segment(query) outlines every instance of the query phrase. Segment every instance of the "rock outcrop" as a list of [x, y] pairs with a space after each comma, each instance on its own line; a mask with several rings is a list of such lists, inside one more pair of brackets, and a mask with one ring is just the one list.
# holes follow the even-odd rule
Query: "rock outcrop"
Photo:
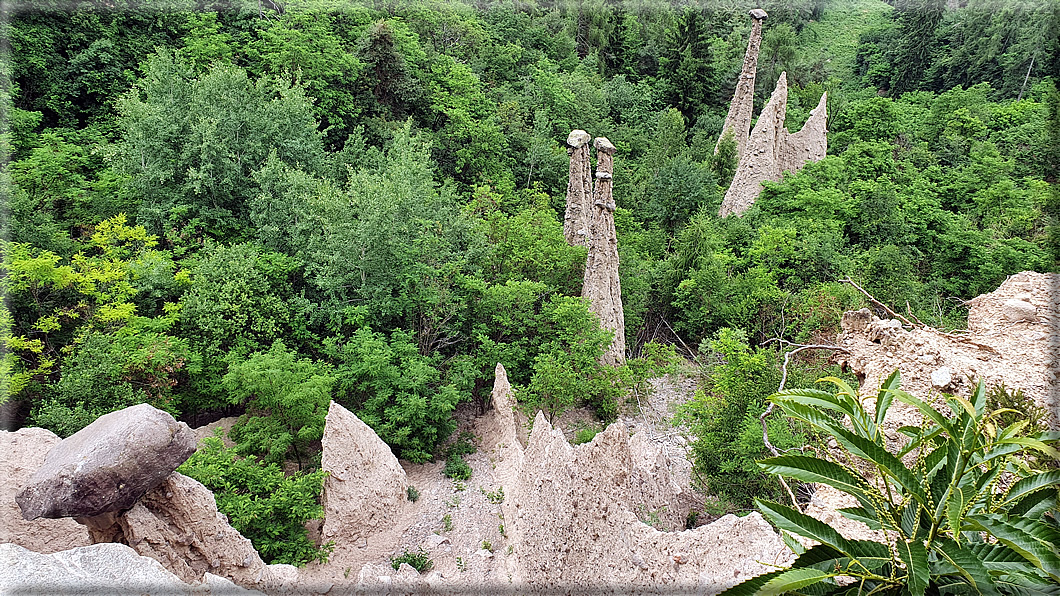
[[122, 535], [122, 541], [133, 547], [139, 554], [159, 561], [167, 569], [186, 582], [199, 583], [207, 572], [229, 579], [240, 586], [262, 590], [276, 588], [283, 584], [281, 571], [264, 563], [250, 541], [229, 525], [227, 518], [217, 510], [213, 493], [198, 481], [178, 473], [173, 473], [160, 485], [143, 497], [133, 508], [117, 519]]
[[43, 466], [47, 453], [62, 440], [53, 433], [43, 428], [24, 428], [14, 432], [0, 431], [0, 478], [5, 479], [0, 485], [0, 543], [13, 543], [37, 553], [51, 553], [92, 544], [88, 531], [71, 519], [51, 519], [41, 518], [30, 521], [25, 520], [14, 497], [25, 485], [34, 472]]
[[[743, 518], [730, 516], [694, 530], [673, 532], [683, 527], [688, 506], [681, 507], [683, 491], [673, 480], [661, 459], [632, 453], [634, 448], [625, 425], [618, 421], [596, 436], [591, 443], [574, 447], [539, 413], [513, 484], [505, 486], [504, 518], [508, 521], [508, 540], [517, 554], [512, 575], [532, 591], [553, 591], [588, 585], [602, 590], [669, 591], [676, 589], [719, 590], [770, 569], [761, 563], [789, 564], [791, 555], [772, 528], [757, 513]], [[649, 451], [653, 446], [644, 441], [635, 448]]]
[[588, 238], [591, 213], [592, 188], [589, 144], [591, 137], [585, 130], [574, 130], [569, 134], [567, 142], [570, 159], [569, 174], [564, 221], [564, 235], [569, 245], [586, 245]]
[[25, 519], [98, 516], [127, 510], [147, 492], [157, 486], [195, 451], [195, 441], [187, 424], [177, 422], [172, 416], [147, 404], [139, 404], [103, 416], [54, 447], [48, 454], [43, 465], [35, 472], [15, 498]]
[[322, 499], [325, 513], [322, 535], [324, 541], [335, 541], [337, 549], [367, 540], [372, 534], [397, 517], [406, 502], [407, 478], [405, 472], [387, 444], [365, 423], [339, 404], [332, 402], [327, 415], [322, 441], [322, 469], [329, 473], [329, 477], [325, 480]]
[[616, 149], [605, 137], [599, 137], [593, 142], [597, 152], [596, 182], [592, 201], [587, 261], [584, 275], [582, 296], [589, 301], [590, 310], [597, 315], [603, 328], [613, 332], [615, 338], [600, 359], [605, 365], [618, 366], [625, 362], [625, 346], [624, 315], [621, 297], [621, 286], [619, 276], [619, 259], [614, 214], [616, 207], [612, 194], [613, 176], [613, 156]]
[[259, 594], [243, 589], [220, 577], [208, 573], [202, 584], [192, 585], [186, 584], [153, 559], [141, 556], [124, 544], [108, 543], [80, 547], [49, 554], [36, 553], [14, 544], [0, 544], [0, 594], [62, 594], [67, 595], [148, 594], [185, 595], [189, 596]]
[[717, 155], [721, 141], [728, 133], [732, 135], [737, 147], [736, 156], [743, 154], [751, 128], [754, 90], [758, 56], [761, 44], [763, 23], [767, 17], [767, 13], [760, 9], [754, 9], [749, 12], [753, 20], [752, 29], [745, 54], [742, 70], [736, 85], [730, 108], [714, 151]]
[[784, 127], [788, 92], [787, 88], [786, 73], [782, 73], [774, 91], [759, 117], [739, 158], [734, 177], [724, 197], [718, 216], [740, 215], [750, 207], [761, 192], [761, 183], [767, 181], [779, 182], [785, 172], [797, 172], [808, 162], [823, 159], [827, 150], [826, 109], [826, 95], [822, 95], [821, 100], [799, 132], [791, 134]]
[[[1047, 414], [1047, 424], [1055, 429], [1060, 427], [1057, 417], [1060, 389], [1060, 285], [1060, 275], [1024, 272], [1012, 276], [995, 291], [969, 300], [968, 332], [947, 334], [925, 326], [906, 327], [896, 319], [880, 319], [867, 310], [844, 315], [837, 343], [849, 352], [836, 356], [839, 362], [853, 369], [861, 377], [862, 396], [874, 396], [882, 381], [896, 369], [901, 371], [902, 389], [929, 401], [943, 390], [967, 397], [974, 386], [968, 381], [982, 379], [989, 385], [1003, 384], [1010, 390], [1019, 389]], [[915, 408], [894, 402], [885, 429], [897, 439], [896, 428], [906, 424], [918, 424], [920, 420]]]

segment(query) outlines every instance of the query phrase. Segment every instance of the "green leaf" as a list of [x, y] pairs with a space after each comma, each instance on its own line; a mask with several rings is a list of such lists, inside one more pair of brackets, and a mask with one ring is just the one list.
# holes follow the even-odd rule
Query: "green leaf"
[[886, 413], [892, 403], [894, 391], [900, 388], [900, 371], [896, 369], [881, 385], [876, 402], [875, 422], [877, 427], [883, 424]]
[[1055, 459], [1060, 459], [1060, 451], [1048, 445], [1043, 441], [1029, 437], [1011, 437], [998, 440], [994, 445], [1019, 445], [1031, 449], [1037, 450]]
[[770, 579], [757, 592], [757, 596], [774, 596], [788, 593], [819, 582], [828, 578], [835, 577], [836, 574], [827, 572], [812, 568], [800, 568], [788, 570]]
[[851, 520], [865, 523], [871, 530], [881, 530], [882, 526], [874, 511], [870, 511], [864, 507], [854, 507], [850, 508], [843, 508], [836, 510], [844, 517]]
[[1037, 567], [1060, 582], [1060, 559], [1050, 546], [1040, 541], [1039, 537], [1049, 539], [1055, 532], [1045, 524], [1031, 520], [1022, 520], [1022, 523], [1010, 521], [999, 515], [971, 515], [966, 518], [975, 529], [988, 532], [995, 537], [1003, 544], [1014, 550]]
[[924, 416], [930, 419], [952, 437], [956, 438], [952, 424], [940, 413], [932, 407], [918, 398], [902, 390], [896, 390], [892, 392], [900, 401], [914, 406], [918, 408]]
[[922, 596], [928, 584], [930, 573], [927, 551], [923, 543], [918, 540], [899, 540], [896, 546], [901, 560], [906, 567], [907, 575], [906, 587], [913, 596]]
[[760, 588], [772, 579], [788, 571], [782, 569], [757, 576], [746, 580], [729, 588], [717, 596], [755, 596]]
[[879, 467], [882, 471], [896, 480], [906, 492], [914, 497], [922, 504], [926, 503], [926, 497], [923, 486], [907, 467], [884, 447], [872, 441], [843, 429], [836, 429], [835, 438], [841, 442], [853, 453], [868, 460]]
[[981, 594], [985, 596], [999, 596], [999, 593], [990, 575], [979, 558], [971, 551], [963, 548], [951, 539], [941, 538], [934, 543], [935, 550], [954, 566], [970, 585], [965, 587], [965, 593], [976, 594]]
[[769, 458], [758, 462], [759, 467], [772, 474], [793, 478], [805, 482], [813, 482], [826, 484], [860, 498], [865, 497], [867, 491], [873, 490], [862, 478], [852, 473], [838, 464], [809, 456], [795, 455], [784, 455], [779, 457]]
[[855, 551], [855, 546], [831, 527], [818, 520], [791, 508], [777, 503], [756, 499], [756, 504], [763, 515], [779, 528], [800, 536], [812, 539], [824, 544], [831, 546], [853, 559], [858, 557], [861, 553]]
[[951, 531], [958, 543], [960, 542], [961, 522], [961, 518], [967, 504], [967, 497], [964, 493], [962, 487], [954, 487], [950, 494], [946, 504], [946, 517]]

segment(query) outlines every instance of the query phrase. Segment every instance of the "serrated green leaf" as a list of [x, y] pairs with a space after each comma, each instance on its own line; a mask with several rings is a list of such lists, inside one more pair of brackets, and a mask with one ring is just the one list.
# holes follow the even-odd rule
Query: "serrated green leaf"
[[893, 400], [895, 390], [899, 389], [900, 385], [900, 371], [896, 368], [881, 385], [881, 389], [878, 393], [876, 403], [875, 422], [878, 428], [883, 423], [887, 412]]
[[835, 463], [809, 456], [795, 455], [791, 454], [767, 459], [758, 462], [759, 467], [770, 473], [799, 480], [805, 482], [812, 482], [826, 484], [840, 490], [856, 496], [864, 497], [867, 491], [872, 491], [871, 487], [861, 478]]
[[1043, 441], [1029, 437], [1012, 437], [998, 440], [995, 444], [1002, 445], [1009, 445], [1007, 444], [1019, 445], [1025, 448], [1038, 450], [1046, 455], [1055, 459], [1060, 459], [1060, 451], [1048, 445]]
[[1044, 544], [1035, 534], [1047, 540], [1054, 537], [1055, 531], [1045, 524], [1032, 520], [1013, 521], [998, 515], [971, 515], [966, 518], [974, 529], [990, 533], [1000, 542], [1018, 553], [1035, 566], [1060, 582], [1060, 558], [1048, 544]]
[[862, 554], [854, 551], [854, 545], [833, 528], [816, 519], [791, 508], [774, 502], [756, 499], [756, 505], [762, 513], [768, 520], [779, 528], [800, 536], [831, 546], [851, 558], [856, 558]]
[[722, 592], [717, 596], [755, 596], [760, 588], [772, 579], [787, 571], [788, 570], [781, 569], [753, 577], [731, 587]]
[[866, 524], [871, 530], [881, 530], [882, 526], [880, 522], [876, 517], [876, 513], [863, 507], [852, 507], [850, 508], [842, 508], [837, 510], [842, 516], [848, 519]]
[[837, 440], [843, 443], [848, 450], [876, 465], [886, 474], [898, 482], [904, 490], [922, 504], [926, 504], [926, 497], [923, 487], [913, 473], [897, 458], [882, 446], [872, 441], [843, 429], [837, 429], [834, 435]]
[[800, 568], [796, 569], [790, 569], [769, 580], [755, 593], [759, 596], [779, 596], [822, 581], [835, 576], [835, 574], [812, 568]]
[[981, 594], [985, 596], [999, 596], [999, 593], [990, 575], [979, 558], [969, 550], [963, 548], [951, 539], [941, 538], [934, 543], [936, 552], [942, 555], [949, 563], [955, 567], [968, 583], [965, 593], [972, 594]]
[[925, 592], [930, 576], [927, 550], [922, 542], [915, 540], [911, 541], [899, 540], [896, 546], [900, 559], [906, 568], [907, 576], [906, 587], [913, 596], [922, 596]]
[[896, 398], [903, 402], [917, 407], [925, 417], [931, 420], [942, 429], [950, 436], [956, 438], [952, 424], [940, 413], [928, 404], [906, 392], [901, 390], [896, 390], [892, 392]]

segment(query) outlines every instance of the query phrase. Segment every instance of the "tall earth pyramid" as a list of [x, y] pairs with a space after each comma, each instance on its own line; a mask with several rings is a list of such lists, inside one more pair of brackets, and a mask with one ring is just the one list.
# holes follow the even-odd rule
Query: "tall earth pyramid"
[[768, 18], [766, 11], [759, 9], [753, 9], [749, 13], [753, 20], [753, 24], [741, 72], [735, 88], [733, 99], [718, 141], [713, 152], [718, 153], [721, 141], [728, 133], [732, 134], [737, 146], [736, 156], [742, 155], [751, 127], [757, 61], [762, 39], [763, 22]]
[[564, 235], [569, 245], [586, 245], [589, 232], [589, 220], [591, 213], [591, 197], [592, 193], [591, 168], [589, 145], [591, 138], [587, 131], [575, 130], [569, 134], [567, 142], [570, 159], [569, 178], [566, 199], [566, 210], [564, 220]]
[[784, 126], [788, 94], [786, 72], [781, 74], [775, 89], [748, 136], [753, 106], [754, 78], [761, 38], [761, 28], [767, 14], [759, 8], [751, 11], [754, 24], [744, 63], [730, 110], [715, 150], [716, 154], [722, 139], [731, 132], [737, 145], [737, 164], [733, 179], [726, 193], [718, 216], [741, 215], [754, 203], [761, 191], [761, 183], [765, 181], [779, 182], [785, 172], [797, 173], [806, 163], [823, 159], [827, 151], [826, 93], [822, 95], [819, 103], [799, 132], [790, 134]]
[[601, 363], [617, 367], [625, 362], [624, 316], [619, 275], [619, 261], [614, 214], [616, 207], [612, 193], [613, 177], [613, 158], [616, 148], [607, 138], [599, 137], [593, 144], [597, 153], [597, 166], [594, 185], [589, 152], [590, 135], [583, 130], [573, 130], [567, 140], [570, 159], [570, 173], [564, 222], [564, 234], [569, 245], [584, 245], [588, 248], [583, 284], [582, 297], [588, 300], [590, 309], [599, 319], [602, 327], [613, 332], [614, 340], [601, 357]]
[[614, 145], [605, 137], [597, 137], [594, 142], [597, 153], [597, 167], [589, 227], [588, 254], [581, 295], [589, 301], [591, 311], [599, 317], [602, 327], [615, 333], [613, 341], [601, 358], [603, 365], [618, 366], [625, 362], [624, 314], [621, 298], [621, 288], [619, 276], [619, 257], [617, 249], [617, 235], [614, 217], [616, 206], [612, 194]]

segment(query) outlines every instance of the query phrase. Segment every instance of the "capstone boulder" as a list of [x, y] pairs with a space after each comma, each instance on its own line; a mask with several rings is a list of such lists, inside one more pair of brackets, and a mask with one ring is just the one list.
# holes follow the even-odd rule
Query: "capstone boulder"
[[42, 466], [29, 478], [25, 487], [15, 497], [25, 519], [72, 517], [90, 517], [119, 512], [129, 509], [146, 493], [157, 486], [195, 451], [195, 442], [191, 431], [186, 424], [177, 422], [171, 415], [146, 404], [139, 404], [103, 416], [58, 444], [49, 452]]

